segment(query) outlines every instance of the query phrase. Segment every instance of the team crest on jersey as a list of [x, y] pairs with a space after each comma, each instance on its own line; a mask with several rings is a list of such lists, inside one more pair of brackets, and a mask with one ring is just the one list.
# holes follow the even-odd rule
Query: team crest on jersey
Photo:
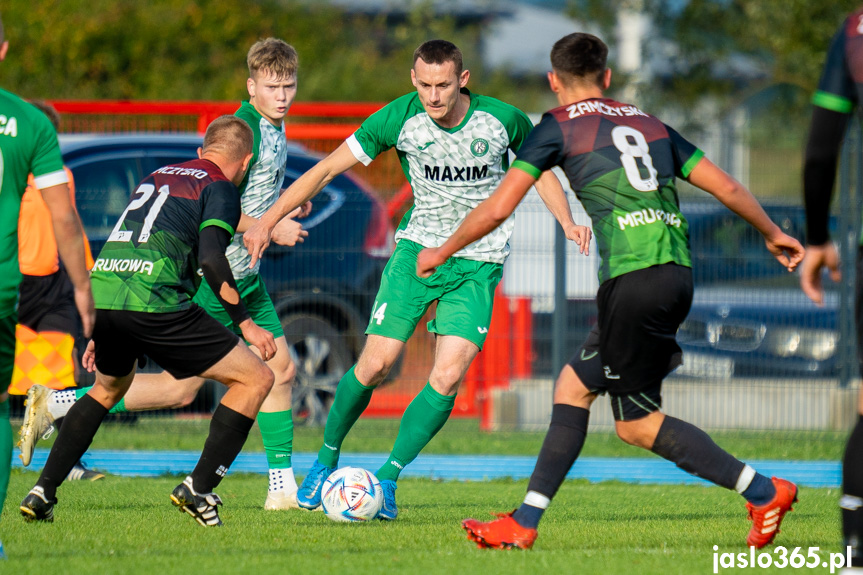
[[490, 147], [488, 141], [482, 138], [477, 138], [471, 143], [470, 148], [472, 154], [476, 157], [481, 157], [487, 154]]

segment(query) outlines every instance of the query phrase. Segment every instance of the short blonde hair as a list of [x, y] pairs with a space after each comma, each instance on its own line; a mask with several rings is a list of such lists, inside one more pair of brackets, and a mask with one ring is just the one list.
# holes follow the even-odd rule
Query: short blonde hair
[[216, 119], [209, 125], [205, 134], [201, 153], [214, 152], [219, 153], [231, 162], [243, 159], [252, 152], [253, 140], [253, 134], [251, 129], [245, 121], [233, 115], [222, 115]]
[[255, 43], [250, 49], [247, 56], [247, 62], [250, 78], [255, 79], [259, 72], [269, 73], [280, 79], [294, 77], [298, 68], [298, 54], [294, 47], [279, 39], [270, 37]]

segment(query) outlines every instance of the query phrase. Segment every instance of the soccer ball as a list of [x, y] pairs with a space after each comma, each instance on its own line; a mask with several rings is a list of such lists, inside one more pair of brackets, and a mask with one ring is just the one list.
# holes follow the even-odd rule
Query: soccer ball
[[337, 522], [358, 522], [367, 521], [375, 518], [383, 505], [383, 493], [378, 479], [370, 472], [364, 469], [355, 467], [345, 467], [335, 470], [325, 481], [322, 488], [322, 506], [327, 517]]

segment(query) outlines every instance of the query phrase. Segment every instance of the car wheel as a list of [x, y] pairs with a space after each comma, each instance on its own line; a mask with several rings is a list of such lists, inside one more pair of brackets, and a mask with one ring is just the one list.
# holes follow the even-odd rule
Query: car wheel
[[353, 363], [352, 357], [340, 333], [326, 320], [315, 316], [299, 314], [282, 317], [282, 323], [290, 355], [296, 367], [296, 376], [292, 393], [292, 406], [294, 423], [298, 425], [320, 426], [324, 425], [340, 379]]

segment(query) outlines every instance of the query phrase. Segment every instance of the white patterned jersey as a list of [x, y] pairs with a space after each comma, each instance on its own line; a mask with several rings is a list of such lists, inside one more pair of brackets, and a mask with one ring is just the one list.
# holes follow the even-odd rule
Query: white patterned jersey
[[[517, 151], [532, 128], [530, 120], [518, 109], [493, 98], [473, 94], [463, 89], [470, 97], [470, 107], [463, 121], [454, 128], [442, 128], [427, 114], [415, 92], [395, 100], [368, 118], [346, 142], [356, 158], [366, 166], [384, 150], [395, 147], [405, 174], [413, 189], [414, 205], [403, 219], [395, 236], [397, 241], [405, 238], [427, 247], [439, 247], [450, 237], [471, 210], [488, 197], [497, 187], [509, 166], [508, 150]], [[514, 227], [514, 215], [495, 230], [456, 253], [455, 257], [503, 264], [509, 252], [508, 241]]]
[[[248, 101], [244, 101], [234, 114], [249, 123], [254, 135], [253, 156], [246, 175], [240, 187], [242, 213], [257, 218], [261, 217], [278, 199], [284, 177], [287, 157], [287, 145], [283, 123], [278, 127], [273, 125], [258, 112]], [[254, 268], [250, 269], [251, 256], [243, 244], [243, 234], [237, 233], [225, 252], [236, 280], [258, 273], [260, 266], [260, 259]]]

